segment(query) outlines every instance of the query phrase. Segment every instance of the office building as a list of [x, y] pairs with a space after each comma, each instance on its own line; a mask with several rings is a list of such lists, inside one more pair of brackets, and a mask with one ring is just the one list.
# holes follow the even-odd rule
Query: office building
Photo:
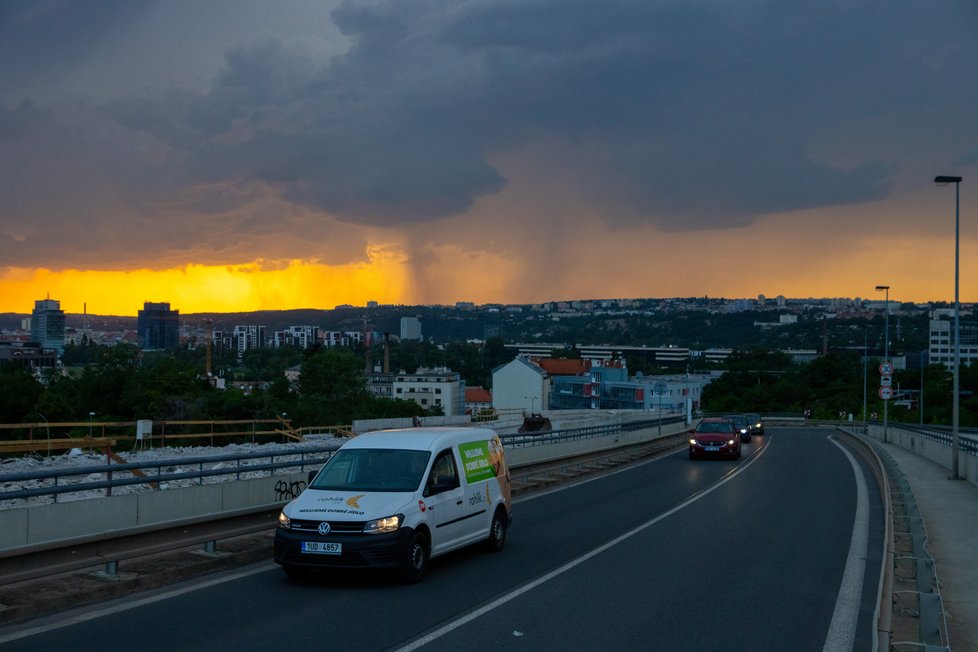
[[48, 299], [35, 301], [35, 306], [32, 313], [30, 330], [31, 334], [31, 341], [39, 343], [42, 348], [56, 350], [60, 353], [64, 351], [65, 337], [65, 313], [61, 310], [59, 301]]
[[179, 344], [179, 310], [170, 310], [170, 304], [165, 302], [160, 303], [144, 302], [144, 308], [137, 313], [137, 332], [139, 347], [143, 350], [163, 350], [175, 347]]
[[[954, 371], [954, 323], [952, 319], [931, 319], [929, 323], [929, 363], [934, 364], [943, 364], [948, 371]], [[978, 322], [959, 319], [960, 333], [960, 358], [962, 365], [970, 365], [978, 363]]]

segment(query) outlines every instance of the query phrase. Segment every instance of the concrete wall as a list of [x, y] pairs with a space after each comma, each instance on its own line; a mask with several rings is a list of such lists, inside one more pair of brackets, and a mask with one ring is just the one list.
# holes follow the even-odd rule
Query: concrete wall
[[[507, 465], [514, 470], [520, 466], [558, 460], [569, 456], [615, 449], [620, 447], [647, 442], [658, 438], [658, 427], [654, 426], [646, 429], [618, 433], [605, 436], [578, 440], [555, 444], [506, 448]], [[662, 425], [662, 437], [687, 431], [685, 423]]]
[[[939, 442], [922, 436], [915, 432], [906, 430], [890, 425], [888, 429], [888, 437], [893, 445], [896, 445], [932, 461], [942, 466], [950, 471], [952, 464], [952, 451], [950, 447]], [[959, 452], [958, 461], [958, 475], [973, 485], [978, 486], [978, 458], [972, 455]], [[882, 441], [883, 427], [876, 425], [869, 425], [867, 434], [876, 439]]]
[[286, 502], [297, 495], [306, 486], [307, 472], [155, 491], [150, 491], [100, 498], [66, 501], [0, 511], [0, 550], [33, 544], [42, 543], [170, 521], [175, 521], [281, 502]]

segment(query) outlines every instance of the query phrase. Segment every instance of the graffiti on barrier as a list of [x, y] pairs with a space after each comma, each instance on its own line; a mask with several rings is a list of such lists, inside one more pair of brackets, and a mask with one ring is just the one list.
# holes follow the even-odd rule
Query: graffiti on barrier
[[291, 483], [285, 480], [279, 480], [276, 484], [274, 489], [277, 501], [290, 500], [295, 499], [304, 489], [307, 484], [303, 481], [292, 481]]

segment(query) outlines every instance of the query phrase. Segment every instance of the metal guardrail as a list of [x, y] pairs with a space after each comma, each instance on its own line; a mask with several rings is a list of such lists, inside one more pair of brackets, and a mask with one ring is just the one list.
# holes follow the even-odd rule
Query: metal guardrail
[[[241, 474], [268, 471], [270, 475], [276, 470], [298, 467], [301, 473], [307, 466], [320, 465], [326, 462], [339, 445], [331, 445], [301, 449], [277, 449], [270, 451], [224, 455], [175, 458], [129, 463], [70, 467], [40, 471], [29, 471], [0, 474], [0, 484], [42, 480], [52, 480], [51, 486], [0, 491], [0, 500], [26, 499], [31, 497], [51, 495], [56, 503], [59, 495], [68, 493], [104, 489], [109, 496], [112, 488], [143, 484], [154, 484], [191, 479], [202, 485], [205, 478], [232, 475], [237, 479], [241, 479]], [[62, 484], [58, 482], [66, 478], [104, 474], [106, 480]], [[199, 467], [193, 471], [164, 472], [165, 468], [195, 466]], [[206, 465], [221, 464], [226, 462], [236, 463], [234, 467], [204, 468]], [[255, 464], [246, 464], [250, 460], [270, 459], [269, 463]], [[133, 474], [128, 477], [113, 477], [119, 473]], [[156, 470], [155, 474], [141, 474], [146, 470]]]
[[889, 453], [879, 444], [851, 428], [839, 428], [871, 451], [885, 484], [884, 499], [889, 498], [885, 508], [888, 515], [886, 563], [880, 603], [885, 599], [888, 605], [881, 604], [879, 617], [881, 642], [879, 650], [927, 650], [938, 652], [949, 650], [947, 622], [934, 560], [926, 549], [927, 533], [907, 477]]

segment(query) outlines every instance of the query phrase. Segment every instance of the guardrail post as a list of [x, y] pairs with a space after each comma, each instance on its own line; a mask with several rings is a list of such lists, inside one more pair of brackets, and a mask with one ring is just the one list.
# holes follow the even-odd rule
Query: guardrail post
[[943, 645], [940, 624], [940, 616], [942, 608], [941, 595], [933, 593], [918, 594], [919, 634], [921, 641], [927, 645]]
[[117, 575], [118, 569], [118, 561], [116, 560], [106, 561], [104, 574], [108, 575], [113, 576]]
[[216, 541], [207, 541], [204, 545], [204, 552], [211, 554], [216, 553]]

